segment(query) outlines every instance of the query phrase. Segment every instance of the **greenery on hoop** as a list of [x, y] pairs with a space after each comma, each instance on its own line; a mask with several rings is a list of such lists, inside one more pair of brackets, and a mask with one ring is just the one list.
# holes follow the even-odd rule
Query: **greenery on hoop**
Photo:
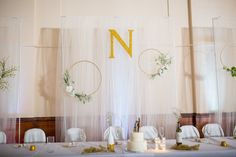
[[236, 77], [236, 67], [234, 66], [231, 67], [224, 64], [223, 61], [222, 57], [225, 49], [229, 47], [230, 46], [236, 47], [235, 46], [236, 43], [229, 43], [225, 45], [222, 49], [220, 53], [220, 63], [221, 63], [223, 67], [223, 71], [224, 70], [230, 73], [232, 77]]
[[78, 99], [78, 100], [84, 104], [87, 102], [89, 102], [91, 100], [91, 96], [83, 93], [77, 93], [73, 86], [74, 82], [75, 83], [72, 79], [71, 81], [71, 78], [69, 74], [69, 72], [67, 69], [64, 74], [64, 82], [66, 87], [66, 91], [69, 95], [74, 97]]
[[169, 57], [168, 54], [159, 53], [161, 54], [158, 56], [159, 57], [155, 59], [155, 62], [158, 67], [158, 68], [156, 72], [156, 73], [150, 75], [152, 76], [149, 76], [153, 79], [157, 76], [161, 76], [163, 73], [169, 69], [169, 65], [172, 63], [171, 60], [172, 58]]
[[0, 61], [0, 90], [4, 90], [8, 89], [9, 83], [7, 79], [15, 76], [16, 75], [15, 73], [17, 70], [16, 66], [6, 67], [6, 65], [7, 59], [3, 59], [1, 60]]
[[232, 68], [226, 66], [222, 66], [224, 67], [222, 68], [228, 72], [230, 72], [232, 77], [236, 77], [236, 67], [234, 66], [230, 67]]

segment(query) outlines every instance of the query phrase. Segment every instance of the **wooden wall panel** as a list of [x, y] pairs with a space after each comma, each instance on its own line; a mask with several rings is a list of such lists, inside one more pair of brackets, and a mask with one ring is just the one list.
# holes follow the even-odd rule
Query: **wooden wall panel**
[[[22, 144], [23, 142], [24, 136], [24, 132], [32, 128], [40, 128], [44, 130], [46, 134], [46, 136], [52, 136], [56, 137], [56, 117], [39, 117], [35, 118], [21, 118], [21, 127], [20, 140]], [[184, 113], [186, 114], [182, 114], [181, 126], [182, 125], [192, 125], [196, 126], [200, 133], [201, 137], [203, 137], [203, 135], [201, 131], [203, 126], [208, 123], [213, 123], [216, 115], [207, 113], [202, 114], [188, 113]], [[235, 119], [231, 117], [236, 117], [236, 113], [226, 113], [228, 114], [223, 114], [222, 118], [223, 124], [222, 122], [222, 127], [224, 131], [228, 130], [228, 132], [229, 132], [233, 129], [236, 124], [236, 119]], [[18, 129], [19, 123], [19, 119], [17, 119], [16, 128], [16, 142], [18, 142], [18, 135], [19, 131]], [[231, 132], [225, 135], [232, 135]], [[57, 142], [61, 142], [60, 141], [57, 137]], [[226, 125], [227, 123], [227, 129], [226, 127], [225, 123]], [[60, 130], [57, 131], [60, 132]]]
[[[45, 131], [46, 136], [55, 136], [55, 117], [39, 117], [35, 118], [21, 118], [20, 121], [20, 142], [23, 143], [24, 141], [24, 133], [29, 129], [36, 128], [40, 128]], [[18, 144], [19, 140], [19, 119], [17, 119], [16, 126], [16, 141]]]

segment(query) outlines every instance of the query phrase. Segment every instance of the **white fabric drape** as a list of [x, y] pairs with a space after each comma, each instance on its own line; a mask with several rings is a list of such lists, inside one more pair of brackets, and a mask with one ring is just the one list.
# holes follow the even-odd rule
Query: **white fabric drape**
[[7, 143], [11, 143], [15, 141], [16, 118], [18, 100], [19, 92], [18, 93], [19, 87], [19, 55], [20, 51], [19, 44], [19, 19], [15, 18], [0, 18], [0, 59], [4, 59], [3, 58], [7, 59], [7, 66], [17, 66], [18, 70], [17, 75], [13, 78], [9, 78], [9, 86], [8, 90], [2, 91], [0, 91], [0, 131], [2, 131], [6, 133], [7, 137]]
[[[189, 37], [189, 29], [184, 27], [182, 37], [183, 35], [183, 54], [180, 53], [179, 55], [183, 55], [184, 60], [177, 65], [183, 65], [184, 74], [178, 74], [178, 76], [183, 76], [185, 77], [180, 79], [180, 86], [185, 87], [185, 90], [181, 90], [182, 96], [187, 96], [184, 108], [192, 108], [192, 112], [201, 113], [212, 113], [209, 115], [214, 115], [218, 110], [218, 97], [217, 88], [216, 67], [216, 63], [215, 59], [214, 46], [212, 34], [212, 28], [193, 27], [192, 31], [193, 43], [193, 58], [194, 62], [192, 62], [190, 54]], [[194, 79], [195, 87], [195, 91], [196, 105], [195, 111], [194, 111], [192, 102], [193, 100], [192, 95], [193, 97], [192, 88], [192, 79]], [[194, 76], [192, 73], [191, 66], [195, 67], [194, 68]], [[214, 120], [213, 116], [210, 116], [210, 121]]]
[[[60, 75], [72, 64], [79, 60], [90, 60], [98, 65], [102, 74], [102, 83], [98, 92], [92, 96], [92, 101], [86, 104], [83, 104], [65, 94], [64, 87], [60, 89], [57, 95], [58, 113], [62, 118], [57, 119], [57, 136], [64, 140], [64, 136], [67, 129], [73, 127], [78, 127], [84, 129], [87, 136], [87, 140], [102, 140], [102, 136], [105, 130], [108, 126], [106, 123], [106, 115], [111, 112], [112, 118], [112, 125], [124, 128], [125, 138], [127, 138], [128, 134], [132, 131], [135, 120], [139, 115], [142, 121], [142, 125], [163, 126], [165, 127], [167, 137], [174, 137], [175, 127], [175, 118], [172, 114], [174, 107], [177, 107], [176, 98], [176, 85], [175, 54], [173, 50], [172, 19], [156, 17], [140, 18], [132, 17], [128, 18], [108, 17], [65, 17], [62, 21], [62, 32], [61, 41], [62, 45], [61, 52], [62, 63]], [[168, 71], [162, 76], [152, 80], [141, 71], [138, 66], [138, 58], [142, 50], [150, 48], [155, 48], [173, 57], [172, 63]], [[99, 76], [93, 66], [86, 64], [79, 64], [79, 68], [73, 68], [72, 73], [72, 77], [78, 84], [79, 89], [86, 93], [96, 88], [99, 80]], [[116, 40], [115, 42], [115, 59], [109, 59], [110, 43], [110, 35], [108, 29], [114, 28], [124, 40], [128, 43], [128, 29], [133, 29], [133, 55], [131, 59]], [[151, 60], [145, 60], [142, 64], [150, 69], [151, 67], [149, 63], [153, 58], [148, 57]], [[58, 90], [63, 84], [61, 75], [58, 84]]]
[[232, 66], [236, 66], [236, 61], [235, 63], [236, 57], [236, 18], [232, 18], [221, 17], [213, 19], [213, 26], [215, 46], [216, 60], [218, 89], [219, 103], [217, 122], [221, 124], [224, 130], [226, 136], [232, 135], [233, 134], [233, 130], [236, 124], [236, 98], [235, 100], [236, 92], [236, 78], [231, 76], [230, 72], [223, 70], [223, 65], [227, 65], [230, 69]]

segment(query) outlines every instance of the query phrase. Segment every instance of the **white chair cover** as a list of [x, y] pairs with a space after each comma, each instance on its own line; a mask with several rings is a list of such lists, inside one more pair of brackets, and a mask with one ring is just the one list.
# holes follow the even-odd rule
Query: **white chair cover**
[[67, 130], [67, 134], [66, 139], [67, 142], [85, 142], [86, 140], [86, 135], [83, 129], [79, 128], [71, 128]]
[[233, 137], [236, 137], [236, 125], [233, 132]]
[[200, 135], [198, 129], [192, 125], [185, 125], [181, 127], [182, 133], [182, 138], [188, 139], [189, 138], [200, 138]]
[[5, 133], [0, 131], [0, 144], [5, 144], [6, 142], [6, 134]]
[[25, 132], [24, 138], [24, 142], [27, 143], [45, 143], [46, 141], [46, 137], [45, 133], [42, 129], [34, 128], [32, 129], [30, 129]]
[[140, 132], [143, 132], [144, 136], [144, 139], [147, 140], [153, 140], [158, 137], [158, 133], [156, 128], [152, 126], [143, 126], [140, 128]]
[[204, 135], [204, 137], [223, 137], [224, 135], [223, 129], [222, 128], [219, 124], [213, 123], [209, 124], [206, 124], [202, 129], [202, 131]]
[[120, 140], [124, 140], [124, 129], [120, 127], [116, 126], [111, 126], [105, 130], [104, 135], [104, 140], [108, 140], [109, 134], [110, 132], [112, 135], [114, 140], [116, 141]]

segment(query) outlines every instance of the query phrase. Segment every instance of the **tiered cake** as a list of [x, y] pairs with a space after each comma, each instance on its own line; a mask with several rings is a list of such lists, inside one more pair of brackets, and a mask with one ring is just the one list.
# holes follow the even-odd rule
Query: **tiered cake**
[[128, 139], [127, 150], [132, 151], [139, 152], [143, 152], [147, 150], [147, 142], [144, 140], [144, 136], [142, 132], [134, 132], [132, 133], [131, 133], [129, 141]]

